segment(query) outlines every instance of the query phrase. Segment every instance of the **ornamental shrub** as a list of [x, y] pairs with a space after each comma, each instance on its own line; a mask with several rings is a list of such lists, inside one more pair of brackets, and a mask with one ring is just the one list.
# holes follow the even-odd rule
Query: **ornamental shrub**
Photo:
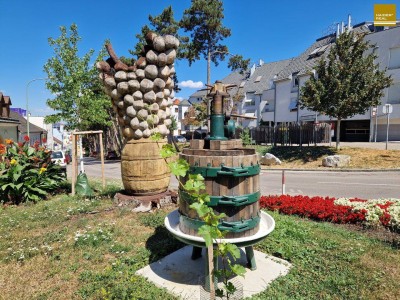
[[4, 140], [6, 144], [0, 144], [0, 202], [9, 202], [13, 204], [17, 204], [28, 201], [36, 202], [45, 198], [47, 194], [57, 189], [64, 178], [61, 176], [60, 167], [51, 162], [51, 151], [43, 147], [40, 147], [37, 141], [33, 147], [29, 146], [29, 137], [26, 136], [23, 143], [16, 143], [8, 139]]
[[252, 139], [250, 134], [250, 130], [248, 128], [244, 128], [246, 129], [243, 129], [242, 133], [240, 133], [240, 137], [244, 146], [251, 145], [252, 143]]

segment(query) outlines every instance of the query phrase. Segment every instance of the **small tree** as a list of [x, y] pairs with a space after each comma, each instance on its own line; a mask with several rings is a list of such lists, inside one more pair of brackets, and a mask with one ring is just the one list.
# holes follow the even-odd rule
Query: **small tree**
[[[49, 79], [46, 82], [46, 88], [56, 97], [47, 100], [47, 105], [57, 112], [45, 117], [46, 122], [53, 123], [63, 121], [67, 122], [67, 126], [73, 129], [77, 128], [81, 130], [89, 129], [96, 127], [110, 126], [109, 110], [111, 109], [111, 104], [108, 98], [103, 92], [98, 79], [98, 73], [91, 59], [95, 51], [91, 50], [81, 57], [78, 53], [78, 43], [81, 39], [78, 33], [78, 29], [76, 24], [72, 24], [68, 31], [66, 27], [60, 26], [61, 35], [57, 39], [49, 38], [49, 45], [54, 49], [54, 57], [50, 58], [43, 67]], [[97, 59], [98, 61], [104, 55], [100, 53]]]
[[380, 99], [383, 95], [383, 89], [389, 87], [392, 81], [390, 77], [386, 76], [385, 71], [379, 71], [379, 65], [374, 63], [377, 56], [373, 51], [367, 54], [367, 50], [374, 48], [368, 41], [364, 40], [365, 35], [357, 34], [353, 32], [346, 32], [339, 36], [326, 58], [322, 58], [317, 64], [315, 68], [317, 76], [311, 76], [302, 88], [299, 103], [300, 107], [323, 113], [329, 116], [337, 119], [337, 129], [336, 148], [340, 150], [340, 126], [341, 120], [349, 118], [357, 114], [363, 114], [372, 106], [380, 105]]

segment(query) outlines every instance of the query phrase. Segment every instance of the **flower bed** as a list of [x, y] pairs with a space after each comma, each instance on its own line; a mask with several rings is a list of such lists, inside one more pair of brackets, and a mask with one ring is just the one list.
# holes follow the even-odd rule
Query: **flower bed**
[[262, 196], [260, 199], [260, 206], [267, 209], [276, 210], [285, 214], [303, 216], [315, 220], [337, 223], [363, 224], [369, 226], [376, 226], [380, 225], [391, 228], [396, 231], [400, 232], [400, 199], [376, 199], [370, 200], [342, 198], [337, 199], [329, 197], [311, 197], [299, 195], [295, 196], [285, 195], [279, 196]]
[[51, 151], [39, 145], [39, 142], [35, 142], [32, 148], [29, 144], [29, 137], [25, 135], [24, 142], [16, 143], [10, 139], [6, 139], [5, 144], [0, 144], [0, 203], [5, 202], [16, 204], [27, 201], [36, 202], [44, 198], [50, 193], [57, 189], [64, 179], [60, 175], [60, 170], [58, 166], [51, 162]]

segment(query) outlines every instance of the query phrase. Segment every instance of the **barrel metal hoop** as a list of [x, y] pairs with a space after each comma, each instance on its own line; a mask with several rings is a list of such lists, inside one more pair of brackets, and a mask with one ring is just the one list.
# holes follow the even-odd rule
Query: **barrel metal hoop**
[[191, 166], [189, 172], [191, 174], [200, 174], [205, 178], [222, 176], [245, 177], [256, 175], [260, 174], [260, 165], [258, 164], [249, 166], [233, 167], [227, 167], [223, 165], [219, 167], [209, 167]]
[[[205, 204], [210, 207], [221, 205], [233, 206], [237, 207], [252, 204], [258, 201], [261, 195], [259, 191], [253, 193], [240, 195], [241, 196], [210, 196], [210, 201]], [[190, 194], [183, 190], [179, 190], [179, 196], [180, 200], [184, 201], [190, 204], [197, 202]]]
[[[237, 221], [231, 222], [223, 221], [219, 223], [218, 228], [219, 230], [237, 233], [252, 229], [256, 227], [260, 222], [260, 216], [258, 215], [246, 220]], [[206, 225], [204, 221], [197, 219], [193, 219], [183, 215], [180, 215], [180, 222], [185, 226], [189, 228], [194, 230], [198, 230], [201, 226]]]

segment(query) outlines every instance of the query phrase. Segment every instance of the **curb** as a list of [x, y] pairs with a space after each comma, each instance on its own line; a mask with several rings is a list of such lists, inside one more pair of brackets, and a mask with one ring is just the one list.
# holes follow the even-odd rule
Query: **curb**
[[261, 171], [284, 171], [305, 172], [309, 171], [314, 172], [400, 172], [400, 169], [331, 169], [333, 168], [325, 169], [301, 169], [281, 168], [275, 168], [273, 169], [269, 168], [261, 167]]

